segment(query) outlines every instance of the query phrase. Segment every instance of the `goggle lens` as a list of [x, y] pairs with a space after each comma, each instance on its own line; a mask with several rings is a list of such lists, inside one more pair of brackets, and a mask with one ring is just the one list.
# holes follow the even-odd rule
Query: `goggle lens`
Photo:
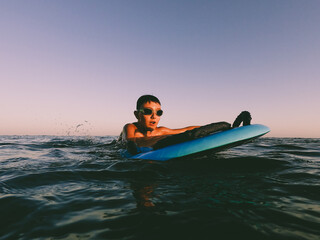
[[[154, 112], [153, 111], [152, 109], [144, 108], [139, 111], [141, 111], [143, 115], [150, 115]], [[157, 110], [156, 113], [157, 116], [162, 116], [163, 112], [163, 110]]]

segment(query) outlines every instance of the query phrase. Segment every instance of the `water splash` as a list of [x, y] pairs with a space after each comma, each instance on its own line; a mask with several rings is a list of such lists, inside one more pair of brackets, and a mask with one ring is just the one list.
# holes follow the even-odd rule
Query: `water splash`
[[85, 136], [89, 137], [93, 135], [91, 134], [92, 130], [92, 126], [90, 122], [86, 120], [85, 119], [82, 123], [78, 123], [72, 126], [69, 126], [65, 132], [66, 134], [66, 136]]

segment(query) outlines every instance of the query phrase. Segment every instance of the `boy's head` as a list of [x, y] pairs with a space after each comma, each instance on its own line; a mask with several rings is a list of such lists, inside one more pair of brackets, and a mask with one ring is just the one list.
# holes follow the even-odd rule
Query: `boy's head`
[[160, 106], [161, 104], [158, 98], [152, 95], [145, 95], [141, 96], [137, 101], [136, 108], [136, 110], [140, 110], [142, 105], [145, 103], [150, 102], [154, 102], [159, 104]]
[[163, 112], [161, 109], [161, 104], [158, 98], [152, 95], [143, 95], [138, 99], [136, 107], [136, 111], [134, 111], [134, 113], [141, 127], [148, 131], [152, 131], [156, 129], [161, 116]]

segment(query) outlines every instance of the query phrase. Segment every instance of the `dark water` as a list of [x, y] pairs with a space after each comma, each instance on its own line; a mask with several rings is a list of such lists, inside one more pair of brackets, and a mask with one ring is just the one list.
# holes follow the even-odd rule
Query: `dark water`
[[119, 151], [114, 145], [108, 145], [115, 138], [111, 137], [95, 137], [1, 136], [0, 144], [0, 239], [248, 239], [320, 239], [320, 139], [296, 139], [262, 138], [252, 143], [210, 156], [191, 159], [162, 162], [140, 161], [121, 158]]

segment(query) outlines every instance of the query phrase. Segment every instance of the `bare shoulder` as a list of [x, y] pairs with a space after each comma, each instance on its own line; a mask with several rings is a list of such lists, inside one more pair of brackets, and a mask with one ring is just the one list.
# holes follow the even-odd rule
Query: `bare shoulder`
[[132, 123], [127, 123], [129, 124], [124, 125], [123, 130], [125, 131], [136, 130], [137, 129], [136, 125]]
[[134, 124], [130, 123], [129, 123], [125, 125], [124, 126], [122, 132], [121, 131], [120, 135], [118, 139], [118, 142], [122, 142], [127, 140], [129, 138], [128, 135], [129, 132], [129, 136], [135, 133], [135, 132], [137, 128]]
[[136, 131], [137, 133], [137, 126], [133, 123], [130, 123], [126, 124], [123, 128], [123, 138], [126, 139], [135, 137]]

